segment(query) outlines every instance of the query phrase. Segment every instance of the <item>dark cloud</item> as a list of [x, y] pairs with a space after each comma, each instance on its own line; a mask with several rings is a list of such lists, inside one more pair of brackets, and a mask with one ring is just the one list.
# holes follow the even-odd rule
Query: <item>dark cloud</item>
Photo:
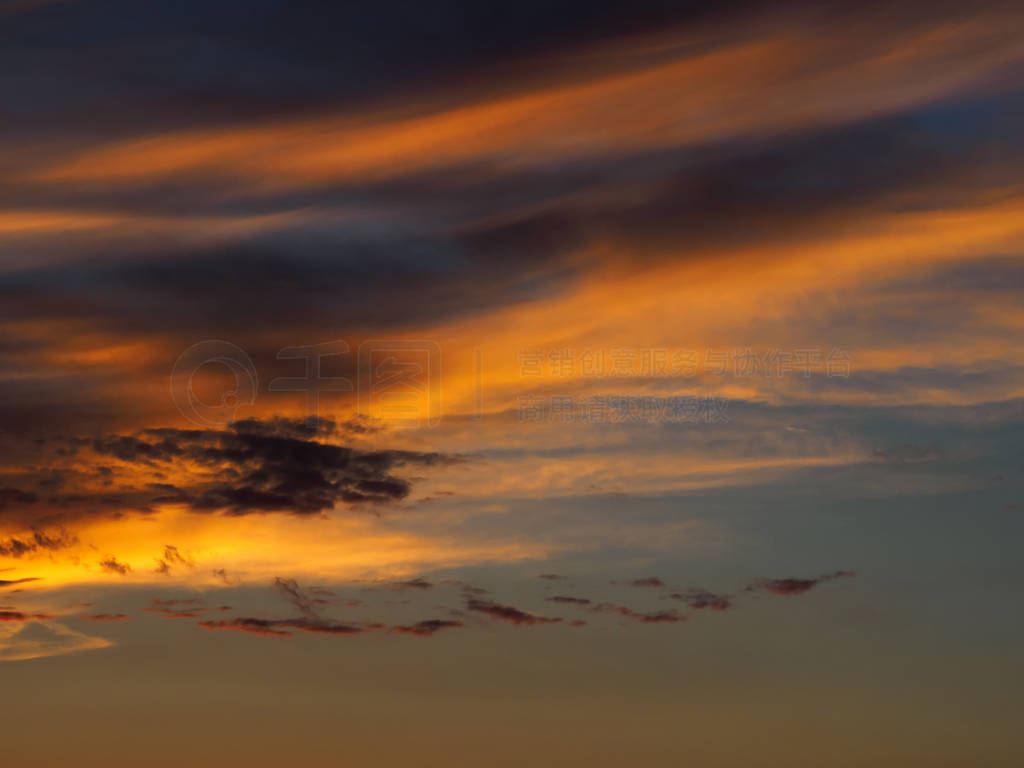
[[839, 578], [854, 577], [857, 571], [845, 570], [840, 570], [809, 579], [789, 578], [759, 579], [747, 588], [748, 591], [766, 591], [777, 595], [786, 596], [799, 595], [807, 592], [819, 584]]
[[548, 601], [566, 604], [585, 605], [589, 605], [593, 602], [589, 599], [569, 596], [554, 596], [546, 598]]
[[342, 635], [354, 635], [377, 629], [377, 626], [358, 626], [306, 618], [272, 620], [244, 617], [234, 619], [197, 622], [199, 626], [212, 631], [236, 631], [275, 637], [292, 637], [291, 630], [319, 634]]
[[149, 429], [131, 436], [111, 436], [93, 441], [95, 453], [152, 468], [178, 466], [182, 460], [198, 465], [190, 484], [155, 487], [145, 502], [171, 501], [188, 505], [194, 511], [220, 511], [231, 515], [257, 512], [288, 512], [302, 515], [317, 514], [341, 504], [396, 502], [409, 495], [411, 480], [393, 475], [392, 471], [409, 465], [432, 466], [459, 463], [461, 456], [396, 450], [368, 451], [292, 436], [306, 427], [281, 418], [263, 422], [254, 419], [234, 423], [224, 430]]
[[[271, 233], [251, 234], [239, 240], [202, 246], [189, 245], [170, 252], [139, 244], [128, 259], [95, 258], [71, 265], [56, 264], [0, 274], [0, 299], [11, 316], [37, 320], [58, 319], [103, 327], [114, 333], [128, 324], [154, 338], [222, 337], [243, 345], [257, 363], [261, 380], [302, 374], [301, 362], [279, 361], [266, 339], [290, 328], [299, 340], [326, 327], [381, 330], [403, 328], [444, 317], [466, 317], [493, 309], [495, 305], [515, 305], [563, 289], [577, 276], [577, 269], [565, 259], [576, 242], [561, 243], [548, 236], [544, 243], [504, 243], [512, 234], [499, 231], [486, 237], [459, 232], [405, 233], [378, 228], [370, 234], [360, 231], [329, 234], [298, 226]], [[244, 271], [247, 290], [225, 294], [221, 287]], [[326, 362], [349, 367], [341, 375], [355, 374], [354, 354]], [[191, 307], [202, 307], [202, 312], [185, 311], [179, 297], [189, 295]]]
[[359, 626], [324, 620], [299, 618], [301, 619], [286, 619], [275, 622], [275, 626], [287, 628], [310, 633], [340, 635], [349, 635], [358, 634], [379, 628], [379, 625]]
[[792, 595], [801, 594], [808, 591], [821, 581], [816, 579], [781, 578], [779, 579], [762, 579], [756, 582], [756, 588], [776, 594], [781, 595]]
[[274, 584], [287, 600], [300, 609], [305, 615], [314, 617], [318, 616], [317, 607], [339, 602], [343, 607], [360, 607], [364, 605], [360, 599], [350, 599], [339, 601], [337, 593], [331, 590], [321, 586], [300, 587], [294, 580], [286, 580], [278, 578]]
[[237, 619], [214, 621], [206, 621], [198, 622], [198, 626], [213, 631], [234, 631], [274, 637], [291, 637], [292, 633], [275, 627], [275, 621], [252, 618], [237, 618]]
[[[156, 504], [181, 504], [197, 512], [236, 514], [282, 512], [303, 515], [319, 514], [339, 504], [381, 504], [406, 499], [415, 480], [410, 470], [464, 462], [464, 456], [431, 452], [357, 449], [331, 442], [293, 437], [297, 434], [343, 434], [341, 426], [324, 418], [316, 424], [278, 417], [262, 421], [248, 418], [222, 430], [147, 429], [128, 435], [108, 435], [95, 438], [53, 437], [42, 441], [45, 459], [52, 460], [60, 453], [73, 448], [80, 468], [66, 477], [67, 491], [43, 497], [8, 487], [0, 497], [0, 514], [8, 526], [42, 531], [43, 526], [70, 526], [80, 518], [103, 517], [114, 519], [128, 512], [148, 515]], [[124, 480], [115, 488], [96, 489], [96, 474], [88, 465], [108, 467], [111, 457], [132, 466], [117, 474], [124, 479], [143, 471], [154, 481], [140, 484]], [[190, 558], [171, 545], [156, 562], [158, 572], [168, 573], [175, 566], [192, 566]], [[48, 467], [25, 472], [26, 485], [51, 473]], [[163, 479], [172, 472], [182, 479], [173, 485]], [[42, 540], [54, 545], [57, 536], [48, 532]], [[14, 539], [24, 545], [28, 536], [19, 534]], [[12, 553], [21, 548], [17, 542], [9, 544]], [[16, 444], [24, 449], [25, 439]]]
[[223, 583], [228, 586], [234, 586], [240, 583], [240, 579], [237, 577], [233, 577], [229, 575], [226, 569], [220, 568], [213, 569], [212, 574], [216, 577]]
[[[723, 12], [717, 5], [640, 0], [627, 13], [610, 0], [562, 0], [556, 3], [533, 0], [497, 6], [445, 0], [426, 6], [391, 0], [370, 5], [300, 4], [271, 0], [254, 4], [228, 0], [212, 3], [194, 0], [153, 7], [143, 14], [128, 0], [108, 0], [98, 8], [78, 2], [40, 2], [17, 2], [0, 27], [0, 41], [11, 80], [11, 133], [27, 137], [52, 133], [55, 125], [78, 124], [86, 134], [116, 135], [128, 129], [142, 131], [273, 117], [297, 111], [348, 107], [373, 99], [407, 99], [427, 88], [447, 86], [464, 88], [487, 72], [504, 88], [511, 62], [542, 62], [552, 53], [581, 46], [615, 33], [633, 33]], [[732, 11], [752, 4], [731, 2], [723, 4]]]
[[18, 489], [5, 487], [0, 489], [0, 511], [4, 510], [9, 504], [27, 505], [34, 504], [39, 500], [37, 494], [26, 492]]
[[733, 605], [730, 596], [717, 594], [701, 589], [693, 589], [679, 593], [672, 593], [669, 598], [683, 602], [692, 609], [707, 609], [721, 611], [730, 609]]
[[276, 577], [273, 585], [286, 600], [298, 609], [304, 616], [314, 619], [319, 618], [316, 606], [316, 598], [305, 593], [295, 580]]
[[400, 625], [392, 628], [393, 632], [423, 637], [431, 636], [441, 630], [451, 628], [460, 628], [464, 626], [462, 622], [454, 620], [431, 619], [419, 622], [412, 625]]
[[182, 555], [176, 546], [170, 545], [165, 545], [163, 560], [171, 564], [178, 564], [190, 567], [194, 566], [192, 559]]
[[466, 603], [467, 609], [486, 614], [501, 621], [518, 625], [530, 625], [556, 623], [561, 622], [562, 618], [552, 618], [536, 616], [513, 607], [479, 599], [469, 598]]
[[485, 588], [476, 586], [462, 580], [454, 579], [448, 579], [441, 582], [445, 585], [458, 588], [464, 595], [481, 597], [489, 594], [489, 590]]
[[42, 577], [28, 577], [12, 580], [0, 580], [0, 588], [4, 588], [31, 582], [40, 581]]
[[64, 531], [60, 531], [55, 534], [49, 534], [42, 531], [35, 531], [19, 538], [12, 538], [0, 542], [0, 556], [19, 557], [41, 551], [56, 551], [73, 546], [78, 542], [77, 538]]
[[169, 619], [187, 619], [198, 618], [206, 609], [204, 601], [198, 598], [153, 598], [145, 611], [162, 615]]
[[[120, 252], [103, 242], [45, 243], [26, 267], [0, 274], [5, 319], [70, 320], [76, 327], [129, 328], [154, 341], [211, 334], [256, 347], [273, 338], [304, 336], [316, 328], [403, 329], [548, 296], [576, 285], [591, 258], [652, 258], [652, 252], [690, 260], [743, 243], [800, 238], [886, 207], [923, 208], [975, 193], [980, 185], [964, 171], [1020, 176], [1016, 123], [1004, 116], [1021, 114], [1018, 96], [911, 108], [905, 114], [835, 126], [822, 119], [802, 132], [756, 129], [691, 148], [614, 148], [603, 156], [561, 163], [555, 157], [538, 168], [456, 166], [379, 181], [277, 186], [191, 176], [110, 184], [26, 183], [18, 172], [0, 186], [0, 206], [49, 210], [98, 210], [166, 216], [370, 209], [384, 213], [368, 223], [295, 224], [289, 228], [177, 243], [136, 233]], [[187, 127], [250, 125], [253, 118], [334, 114], [369, 95], [401, 104], [425, 84], [445, 88], [455, 76], [460, 88], [437, 94], [432, 109], [550, 85], [553, 79], [597, 78], [750, 42], [748, 34], [773, 32], [733, 25], [736, 5], [647, 2], [625, 14], [611, 2], [527, 3], [477, 10], [453, 1], [426, 10], [393, 0], [379, 9], [294, 9], [271, 1], [239, 13], [240, 4], [190, 1], [141, 15], [117, 0], [97, 12], [73, 2], [6, 19], [0, 41], [10, 94], [7, 133], [35, 139], [40, 131], [55, 131], [62, 141], [45, 140], [47, 162], [63, 142], [75, 150], [118, 138], [148, 136]], [[72, 420], [116, 432], [118, 420], [147, 413], [136, 403], [119, 402], [121, 372], [43, 372], [25, 353], [45, 342], [6, 338], [0, 346], [0, 366], [19, 372], [0, 383], [0, 423], [27, 428]], [[722, 12], [731, 22], [708, 36], [687, 29], [685, 50], [669, 50], [633, 61], [589, 55], [575, 61], [570, 46], [614, 37], [628, 30], [667, 32], [666, 23]], [[832, 2], [791, 18], [801, 32], [846, 41], [847, 14]], [[897, 46], [906, 29], [959, 20], [945, 8], [878, 24], [878, 46]], [[259, 486], [212, 495], [205, 500], [223, 508], [275, 506], [281, 498]], [[855, 66], [875, 48], [858, 49], [852, 62], [826, 44], [816, 61], [825, 68]], [[389, 479], [369, 478], [357, 493], [388, 496], [405, 488]], [[273, 425], [267, 434], [308, 441], [328, 435]], [[951, 276], [965, 286], [999, 284], [970, 266], [973, 277]], [[4, 163], [32, 164], [31, 152], [5, 151]], [[262, 376], [276, 365], [273, 351], [257, 363]], [[32, 491], [9, 489], [20, 504], [31, 504]], [[546, 53], [570, 54], [554, 69]], [[490, 79], [469, 88], [466, 72]], [[246, 290], [224, 291], [244, 274]], [[770, 101], [775, 78], [768, 76], [764, 93]], [[998, 151], [1008, 162], [983, 162]], [[111, 453], [133, 446], [108, 444]]]
[[[365, 186], [338, 190], [318, 203], [340, 205], [369, 198], [386, 208], [440, 211], [451, 226], [427, 232], [386, 227], [354, 229], [340, 236], [311, 227], [251, 236], [216, 245], [164, 252], [145, 244], [124, 261], [94, 260], [94, 265], [48, 266], [0, 277], [0, 293], [12, 313], [39, 318], [59, 312], [120, 327], [127, 320], [152, 332], [180, 331], [191, 323], [202, 323], [204, 332], [221, 336], [256, 335], [288, 325], [295, 328], [325, 325], [384, 328], [475, 313], [500, 304], [512, 304], [571, 286], [580, 273], [570, 262], [595, 243], [613, 241], [695, 257], [713, 248], [805, 235], [809, 227], [835, 227], [896, 195], [914, 191], [926, 201], [938, 178], [973, 166], [977, 160], [975, 143], [955, 140], [933, 127], [940, 121], [929, 119], [893, 118], [758, 141], [726, 142], [699, 150], [678, 150], [593, 160], [593, 168], [497, 175], [436, 173], [382, 189]], [[940, 118], [960, 121], [974, 137], [990, 125], [970, 112], [977, 105]], [[248, 290], [227, 295], [219, 288], [244, 268]], [[199, 201], [198, 210], [207, 214], [224, 193], [216, 184], [209, 201]], [[293, 209], [295, 202], [278, 199], [264, 202], [267, 210]], [[184, 313], [177, 298], [184, 294], [204, 311]], [[155, 198], [148, 213], [166, 212], [167, 203]], [[492, 217], [509, 205], [522, 213]], [[188, 191], [193, 199], [203, 191], [194, 181]], [[133, 189], [131, 199], [147, 199]], [[386, 269], [366, 270], [368, 262]]]
[[657, 577], [651, 576], [652, 577], [639, 578], [629, 582], [629, 586], [647, 588], [663, 588], [665, 585], [661, 579]]
[[[359, 226], [338, 235], [332, 228], [300, 225], [282, 232], [248, 234], [231, 240], [169, 248], [161, 241], [134, 244], [126, 258], [111, 258], [102, 247], [64, 263], [39, 264], [0, 275], [0, 299], [10, 316], [39, 321], [60, 319], [119, 331], [129, 326], [156, 340], [203, 334], [235, 339], [252, 352], [263, 381], [291, 366], [277, 361], [267, 338], [308, 338], [315, 328], [387, 329], [469, 315], [546, 296], [576, 285], [589, 253], [682, 254], [674, 258], [698, 259], [738, 243], [806, 238], [810, 229], [843, 227], [888, 205], [927, 208], [943, 196], [971, 195], [970, 183], [947, 181], [963, 170], [978, 167], [979, 146], [989, 147], [991, 130], [1008, 105], [971, 105], [958, 109], [738, 142], [727, 141], [694, 150], [592, 160], [589, 166], [516, 173], [437, 172], [384, 185], [367, 184], [303, 192], [325, 205], [345, 206], [366, 199], [388, 211], [387, 220], [411, 220], [408, 230], [387, 225]], [[117, 421], [147, 413], [138, 404], [112, 401], [112, 372], [31, 377], [22, 374], [0, 382], [0, 422], [26, 429], [71, 420], [113, 432]], [[264, 213], [296, 209], [293, 191], [253, 203], [251, 191], [226, 194], [220, 185], [189, 178], [177, 192], [125, 190], [122, 199], [104, 201], [113, 210], [142, 206], [151, 214], [175, 213], [188, 200], [192, 211], [208, 214], [218, 206], [259, 207]], [[208, 503], [263, 508], [281, 501], [265, 488], [210, 495]], [[327, 431], [297, 429], [273, 424], [266, 433], [304, 440], [327, 438]], [[370, 477], [360, 494], [388, 496], [406, 486]], [[22, 350], [0, 347], [0, 367], [25, 368]], [[862, 376], [832, 386], [890, 389], [885, 373], [877, 382]], [[953, 276], [965, 289], [998, 281], [971, 266], [972, 278]], [[225, 293], [222, 289], [244, 271], [247, 290]], [[362, 434], [367, 424], [336, 425], [333, 434]], [[30, 489], [7, 489], [20, 504], [33, 504]], [[65, 205], [96, 205], [94, 189]], [[896, 323], [922, 314], [903, 312], [892, 302]], [[27, 194], [21, 184], [8, 192], [13, 201]], [[134, 447], [108, 442], [111, 455]], [[590, 248], [608, 241], [630, 245], [622, 248]], [[42, 190], [40, 204], [54, 205], [51, 191]], [[944, 323], [926, 322], [930, 333], [939, 333]], [[849, 308], [857, 322], [864, 320], [861, 308]], [[443, 222], [423, 230], [419, 220]]]
[[543, 574], [539, 574], [538, 578], [551, 581], [558, 580], [562, 580], [564, 577], [558, 574], [548, 573]]
[[38, 621], [46, 621], [55, 617], [43, 614], [26, 614], [18, 611], [0, 610], [0, 622], [15, 622]]
[[592, 609], [599, 612], [612, 612], [631, 620], [643, 623], [678, 623], [686, 621], [688, 617], [675, 611], [639, 612], [627, 607], [610, 604], [599, 604]]
[[115, 573], [123, 576], [131, 572], [132, 568], [127, 564], [119, 562], [114, 556], [109, 556], [99, 562], [100, 567], [105, 571], [109, 573]]
[[97, 614], [82, 614], [77, 617], [81, 619], [93, 622], [104, 623], [108, 623], [124, 621], [133, 619], [132, 617], [126, 614], [120, 614], [99, 613]]
[[337, 423], [333, 418], [321, 416], [308, 419], [296, 419], [279, 416], [274, 416], [264, 420], [252, 418], [232, 422], [229, 427], [237, 432], [268, 437], [279, 436], [305, 440], [332, 436], [338, 433], [339, 427]]
[[[301, 612], [301, 618], [279, 619], [263, 619], [248, 617], [220, 620], [209, 620], [198, 622], [199, 626], [211, 630], [236, 631], [275, 637], [291, 637], [294, 631], [318, 634], [347, 635], [357, 634], [379, 628], [379, 625], [362, 626], [342, 623], [325, 618], [319, 613], [319, 607], [331, 602], [323, 596], [334, 596], [333, 592], [322, 587], [302, 588], [296, 580], [276, 577], [272, 585], [285, 600]], [[195, 618], [200, 611], [190, 610], [185, 618]], [[229, 610], [229, 606], [223, 606], [215, 610]]]
[[177, 547], [172, 545], [165, 545], [163, 557], [157, 560], [157, 573], [168, 574], [174, 565], [181, 565], [192, 569], [196, 565], [192, 559], [181, 554]]
[[427, 590], [432, 589], [434, 585], [432, 583], [421, 578], [416, 578], [408, 580], [386, 583], [385, 588], [398, 591], [417, 590]]

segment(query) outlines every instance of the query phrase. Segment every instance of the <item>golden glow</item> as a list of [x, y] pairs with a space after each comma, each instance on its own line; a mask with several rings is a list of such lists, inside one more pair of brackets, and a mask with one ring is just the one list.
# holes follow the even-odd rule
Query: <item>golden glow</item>
[[[238, 517], [196, 514], [166, 506], [153, 515], [90, 523], [75, 531], [82, 544], [52, 555], [0, 559], [17, 570], [4, 573], [5, 578], [40, 578], [23, 586], [24, 593], [86, 584], [127, 585], [151, 584], [213, 588], [240, 584], [265, 584], [281, 573], [302, 579], [338, 582], [408, 577], [423, 572], [490, 562], [506, 562], [543, 557], [552, 551], [550, 545], [522, 542], [461, 541], [452, 537], [417, 535], [390, 528], [372, 515], [353, 515], [308, 519], [279, 515], [249, 515]], [[173, 545], [191, 565], [173, 564], [168, 574], [157, 569], [167, 544]], [[110, 555], [131, 570], [123, 574], [102, 568], [101, 562]], [[213, 571], [226, 571], [230, 585]]]

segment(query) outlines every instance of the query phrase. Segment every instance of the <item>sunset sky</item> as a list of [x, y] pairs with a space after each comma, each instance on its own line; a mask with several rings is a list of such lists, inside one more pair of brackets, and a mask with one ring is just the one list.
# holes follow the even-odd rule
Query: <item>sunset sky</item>
[[288, 3], [277, 1], [0, 0], [0, 691], [0, 764], [13, 768], [340, 765], [439, 768], [490, 766], [693, 766], [697, 768], [1007, 768], [1024, 764], [1024, 609], [1024, 5], [1018, 2], [466, 2]]

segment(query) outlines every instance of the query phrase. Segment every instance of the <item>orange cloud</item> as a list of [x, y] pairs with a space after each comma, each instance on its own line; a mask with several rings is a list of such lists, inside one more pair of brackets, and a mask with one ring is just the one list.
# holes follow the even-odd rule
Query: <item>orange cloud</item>
[[[795, 23], [787, 33], [768, 28], [747, 32], [748, 38], [694, 55], [679, 41], [678, 59], [663, 54], [673, 49], [663, 38], [655, 41], [663, 59], [610, 72], [598, 70], [570, 81], [494, 100], [483, 100], [443, 110], [420, 104], [420, 114], [400, 116], [381, 114], [332, 116], [238, 129], [201, 130], [136, 139], [88, 151], [36, 174], [35, 180], [144, 179], [183, 173], [230, 177], [274, 186], [383, 178], [442, 166], [485, 161], [499, 168], [681, 145], [745, 134], [781, 132], [802, 126], [854, 120], [921, 104], [967, 87], [1023, 55], [1024, 47], [1015, 31], [1020, 15], [1010, 10], [962, 22], [949, 21], [882, 34], [877, 28], [850, 26], [825, 30]], [[637, 48], [650, 50], [650, 40]]]

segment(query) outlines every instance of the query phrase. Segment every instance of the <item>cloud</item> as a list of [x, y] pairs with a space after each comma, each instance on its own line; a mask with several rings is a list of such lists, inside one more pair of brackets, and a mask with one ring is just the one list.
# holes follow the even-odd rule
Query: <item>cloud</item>
[[593, 610], [600, 612], [612, 612], [634, 621], [651, 624], [670, 623], [680, 623], [686, 621], [688, 617], [673, 611], [639, 612], [624, 606], [609, 604], [596, 605]]
[[199, 626], [211, 631], [235, 631], [274, 637], [292, 637], [292, 630], [316, 634], [347, 635], [359, 634], [379, 628], [375, 625], [366, 627], [308, 618], [284, 619], [263, 619], [242, 617], [226, 620], [197, 622]]
[[[327, 416], [322, 416], [306, 419], [296, 419], [280, 416], [273, 416], [266, 419], [249, 418], [232, 422], [232, 428], [239, 432], [267, 437], [282, 436], [304, 441], [319, 438], [331, 437], [339, 432], [339, 426], [336, 420]], [[342, 426], [340, 431], [348, 431]]]
[[852, 577], [856, 575], [856, 571], [848, 570], [840, 570], [809, 579], [791, 578], [758, 579], [746, 589], [750, 591], [759, 590], [782, 596], [792, 596], [806, 593], [819, 584], [835, 579]]
[[38, 501], [38, 495], [33, 493], [27, 492], [14, 488], [4, 487], [0, 489], [0, 511], [4, 510], [9, 504], [29, 505], [34, 504]]
[[253, 419], [235, 422], [224, 430], [148, 429], [134, 435], [116, 435], [95, 439], [91, 446], [98, 455], [112, 457], [145, 470], [165, 472], [173, 467], [186, 476], [176, 484], [151, 483], [152, 494], [138, 496], [139, 507], [162, 503], [182, 504], [198, 512], [221, 512], [238, 515], [260, 512], [285, 512], [301, 515], [318, 514], [340, 503], [352, 504], [394, 502], [408, 497], [412, 481], [392, 473], [400, 467], [449, 465], [463, 461], [460, 456], [399, 450], [366, 451], [295, 435], [323, 436], [324, 429], [311, 427], [304, 422], [277, 417], [264, 421]]
[[120, 614], [99, 613], [95, 614], [81, 614], [77, 617], [83, 620], [100, 623], [108, 623], [132, 620], [132, 616], [125, 614]]
[[[1000, 9], [966, 23], [954, 12], [938, 10], [907, 20], [850, 24], [839, 8], [826, 8], [818, 14], [786, 9], [776, 18], [756, 17], [726, 26], [680, 30], [652, 26], [647, 40], [616, 41], [606, 49], [552, 51], [542, 79], [528, 66], [526, 74], [538, 87], [492, 87], [486, 94], [472, 89], [447, 109], [437, 108], [443, 93], [406, 106], [393, 120], [371, 120], [368, 114], [322, 112], [240, 126], [193, 127], [90, 145], [78, 156], [42, 159], [31, 179], [41, 185], [58, 182], [90, 189], [126, 184], [131, 190], [197, 178], [240, 195], [243, 189], [270, 185], [291, 193], [319, 185], [348, 186], [480, 168], [490, 171], [584, 164], [596, 157], [632, 155], [678, 147], [697, 148], [728, 139], [751, 142], [813, 126], [852, 123], [913, 108], [970, 89], [1020, 60], [1019, 40], [1010, 32], [1019, 24], [1019, 10]], [[379, 59], [365, 67], [368, 75], [380, 69]], [[462, 29], [464, 13], [448, 26]], [[480, 39], [505, 38], [504, 31]], [[238, 97], [228, 88], [224, 98]], [[453, 41], [455, 51], [467, 44]], [[777, 66], [784, 55], [789, 65]]]
[[116, 573], [123, 576], [126, 575], [132, 571], [131, 565], [119, 562], [114, 556], [108, 556], [98, 564], [105, 571], [111, 573]]
[[693, 609], [707, 609], [721, 611], [729, 609], [734, 606], [729, 596], [714, 593], [701, 589], [694, 589], [679, 593], [672, 593], [669, 598], [683, 602]]
[[276, 628], [275, 621], [252, 618], [236, 618], [236, 619], [216, 621], [203, 621], [198, 623], [199, 626], [211, 631], [234, 631], [273, 637], [291, 637], [292, 633]]
[[185, 619], [198, 618], [206, 609], [204, 601], [198, 598], [188, 598], [184, 599], [172, 598], [153, 598], [145, 612], [160, 614], [169, 619]]
[[212, 574], [220, 581], [227, 586], [237, 586], [241, 581], [238, 577], [234, 577], [229, 575], [226, 569], [222, 568], [212, 569]]
[[779, 579], [760, 579], [755, 584], [756, 588], [776, 594], [781, 595], [792, 595], [801, 594], [808, 591], [820, 582], [817, 579], [781, 578]]
[[78, 539], [62, 530], [55, 534], [48, 534], [42, 531], [33, 531], [26, 536], [19, 538], [11, 538], [4, 541], [0, 540], [0, 556], [7, 556], [16, 558], [42, 551], [56, 551], [71, 547], [78, 543]]
[[26, 577], [13, 580], [0, 580], [0, 588], [5, 588], [15, 586], [21, 584], [33, 582], [41, 580], [41, 577]]
[[359, 626], [318, 619], [302, 619], [288, 619], [275, 621], [275, 626], [288, 628], [311, 633], [339, 635], [350, 635], [363, 633], [380, 627], [376, 625], [366, 626]]
[[589, 599], [570, 596], [554, 596], [546, 598], [548, 601], [566, 604], [585, 605], [589, 605], [593, 602]]
[[454, 579], [448, 579], [441, 582], [447, 586], [453, 586], [459, 588], [462, 594], [468, 596], [470, 595], [480, 597], [489, 594], [489, 590], [485, 588], [473, 585], [462, 580]]
[[651, 576], [652, 577], [640, 578], [630, 581], [628, 586], [644, 588], [663, 588], [665, 585], [661, 579], [657, 577]]
[[441, 630], [451, 628], [460, 628], [464, 626], [462, 622], [454, 620], [431, 619], [419, 622], [412, 625], [401, 625], [393, 627], [392, 630], [394, 632], [423, 637], [431, 636]]
[[434, 585], [432, 583], [420, 578], [416, 578], [408, 580], [386, 583], [385, 588], [397, 591], [417, 590], [420, 591], [432, 589]]
[[157, 560], [157, 573], [168, 574], [174, 565], [182, 565], [190, 568], [194, 568], [195, 564], [193, 560], [182, 555], [176, 546], [170, 545], [165, 545], [163, 557]]
[[551, 618], [532, 615], [512, 606], [504, 605], [488, 601], [471, 598], [466, 601], [467, 609], [489, 615], [493, 618], [509, 623], [520, 625], [548, 624], [561, 622], [562, 618]]
[[9, 623], [13, 630], [6, 632], [0, 628], [0, 661], [15, 661], [56, 656], [82, 651], [100, 649], [114, 645], [111, 641], [98, 637], [91, 637], [68, 628], [56, 622], [40, 623], [36, 621]]
[[294, 580], [275, 577], [273, 585], [278, 591], [287, 601], [300, 610], [303, 615], [309, 618], [318, 618], [318, 613], [315, 604], [315, 598], [305, 594], [297, 582]]
[[0, 622], [13, 622], [36, 621], [46, 621], [55, 617], [43, 614], [26, 614], [18, 611], [4, 610], [0, 610]]

